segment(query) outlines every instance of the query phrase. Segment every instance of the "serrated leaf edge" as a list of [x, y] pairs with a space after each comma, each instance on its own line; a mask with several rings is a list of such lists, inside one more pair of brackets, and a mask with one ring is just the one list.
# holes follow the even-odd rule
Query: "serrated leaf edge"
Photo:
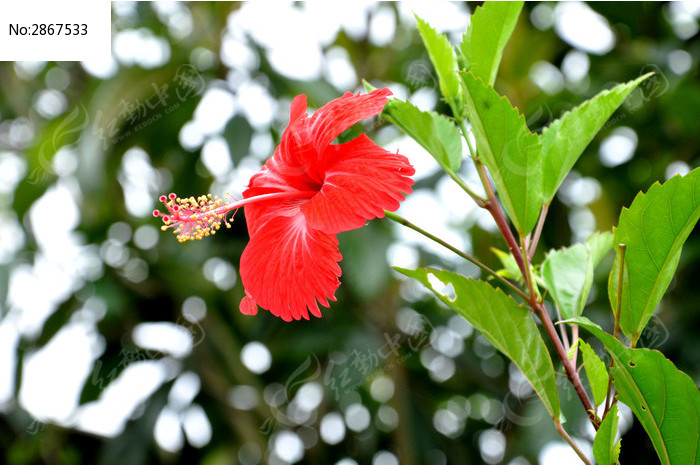
[[[414, 16], [417, 22], [417, 26], [422, 40], [427, 51], [432, 65], [436, 72], [443, 96], [447, 99], [449, 104], [452, 106], [457, 102], [453, 102], [450, 100], [457, 98], [461, 92], [461, 87], [458, 79], [457, 79], [455, 74], [459, 69], [456, 56], [454, 52], [454, 48], [445, 34], [438, 32], [434, 27], [414, 13]], [[446, 40], [452, 55], [452, 73], [447, 76], [455, 76], [456, 84], [456, 94], [448, 97], [445, 93], [446, 89], [442, 89], [443, 78], [441, 80], [442, 75], [439, 70], [436, 63], [434, 62], [426, 41], [423, 37], [423, 35], [420, 31], [421, 23], [437, 37], [439, 41], [441, 37]], [[448, 84], [446, 75], [445, 82], [445, 88]]]
[[[614, 248], [619, 245], [616, 240], [616, 234], [619, 224], [623, 221], [623, 217], [626, 220], [631, 214], [631, 208], [638, 199], [645, 198], [647, 195], [652, 194], [659, 189], [663, 189], [667, 185], [671, 184], [675, 191], [675, 184], [679, 183], [685, 177], [678, 174], [666, 180], [663, 184], [659, 181], [654, 182], [647, 190], [638, 192], [629, 207], [622, 207], [618, 222], [618, 226], [613, 226], [613, 246]], [[648, 321], [642, 324], [642, 320], [635, 329], [634, 336], [638, 337], [642, 332]], [[650, 292], [645, 304], [645, 313], [647, 313], [649, 304], [654, 292]], [[658, 284], [658, 280], [662, 273], [659, 273], [654, 283], [653, 289], [656, 289]], [[662, 270], [668, 261], [673, 255], [669, 254], [661, 267]], [[678, 236], [676, 236], [672, 250], [675, 246]], [[687, 176], [695, 170], [693, 170], [685, 176]], [[697, 200], [694, 204], [698, 205]], [[616, 292], [620, 292], [618, 288]]]
[[[623, 83], [619, 83], [612, 88], [603, 90], [572, 109], [565, 112], [550, 124], [542, 129], [539, 139], [541, 143], [545, 133], [551, 130], [557, 131], [554, 140], [558, 137], [558, 129], [574, 112], [583, 111], [593, 104], [593, 102], [600, 98], [601, 100], [611, 94], [619, 95], [625, 91], [616, 89], [621, 86], [624, 88], [631, 85], [630, 94], [642, 82], [655, 73], [651, 72], [630, 81]], [[551, 202], [551, 199], [546, 199], [543, 190], [543, 201]], [[558, 185], [552, 194], [552, 199], [559, 187]], [[543, 164], [545, 159], [544, 145], [543, 143]], [[629, 93], [618, 106], [619, 107], [629, 95]], [[574, 162], [578, 160], [579, 156]]]
[[[392, 266], [395, 270], [411, 278], [416, 279], [409, 274], [404, 273], [404, 271], [412, 272], [416, 272], [420, 271], [424, 272], [427, 280], [428, 274], [432, 272], [435, 277], [445, 284], [435, 273], [445, 273], [456, 276], [475, 283], [479, 286], [494, 290], [496, 293], [510, 301], [517, 307], [523, 309], [530, 314], [530, 309], [523, 304], [519, 304], [513, 297], [507, 294], [501, 289], [493, 286], [482, 280], [475, 279], [471, 277], [467, 277], [447, 270], [440, 270], [433, 268], [419, 268], [415, 270], [410, 270], [402, 267]], [[430, 289], [440, 300], [454, 302], [454, 301], [439, 293], [430, 284]], [[544, 346], [545, 352], [554, 372], [554, 364], [543, 340], [540, 335], [540, 340]], [[497, 345], [489, 341], [492, 344], [505, 355], [504, 347], [499, 344]], [[557, 391], [556, 406], [560, 414], [561, 408], [558, 396], [558, 389]], [[534, 384], [523, 371], [523, 374], [534, 387]], [[490, 331], [483, 331], [479, 329], [480, 332], [492, 335]], [[548, 404], [541, 399], [547, 410], [549, 410]], [[553, 411], [549, 413], [555, 418]], [[492, 340], [498, 340], [492, 336]], [[534, 328], [538, 329], [536, 323]], [[547, 397], [550, 403], [549, 397]]]
[[[459, 47], [463, 54], [463, 49], [462, 45], [471, 31], [472, 33], [475, 21], [480, 21], [482, 16], [488, 19], [488, 15], [493, 13], [485, 7], [485, 2], [484, 4], [477, 6], [472, 14], [471, 19], [466, 31], [462, 35], [462, 43]], [[489, 85], [493, 85], [492, 81], [495, 81], [498, 69], [497, 65], [492, 72], [493, 76], [489, 76]], [[496, 42], [500, 43], [503, 36], [504, 29], [502, 27]], [[501, 61], [504, 48], [501, 48], [498, 60], [500, 66]], [[522, 11], [522, 4], [519, 13]], [[517, 2], [508, 2], [512, 4]], [[516, 24], [518, 19], [516, 16]], [[512, 30], [510, 35], [512, 35]]]
[[[663, 353], [655, 349], [639, 348], [634, 349], [625, 347], [622, 343], [611, 335], [607, 333], [598, 325], [587, 318], [581, 316], [560, 322], [561, 323], [574, 323], [584, 327], [590, 327], [598, 331], [616, 347], [610, 349], [598, 335], [588, 329], [592, 333], [602, 342], [605, 348], [615, 360], [617, 363], [613, 370], [623, 375], [627, 378], [631, 378], [631, 374], [626, 370], [619, 367], [623, 364], [617, 353], [621, 349], [627, 352], [627, 350], [648, 352], [657, 354], [670, 363], [671, 367], [683, 376], [685, 376], [689, 382], [695, 385], [695, 383], [689, 375], [678, 369], [674, 362], [666, 357]], [[645, 398], [640, 394], [644, 404], [644, 410], [651, 419], [660, 433], [660, 427], [650, 410]], [[668, 448], [662, 436], [662, 444], [664, 456], [659, 459], [666, 459], [665, 463], [671, 464]], [[628, 380], [629, 385], [639, 392], [639, 387], [636, 382], [630, 382]], [[694, 455], [698, 458], [697, 452], [700, 444], [697, 443]]]
[[[449, 123], [452, 128], [459, 134], [459, 129], [448, 117], [433, 110], [422, 110], [408, 100], [402, 100], [397, 98], [389, 99], [389, 102], [395, 101], [410, 105], [417, 111], [423, 114], [427, 114], [432, 118], [436, 118], [444, 122]], [[432, 157], [444, 168], [446, 168], [452, 171], [456, 171], [460, 168], [454, 169], [450, 164], [450, 154], [446, 152], [448, 164], [445, 165], [433, 155], [430, 149], [429, 149], [419, 141], [408, 135], [422, 147], [431, 154]], [[381, 115], [385, 118], [391, 120], [392, 124], [398, 126], [401, 130], [405, 132], [392, 115], [387, 112], [385, 107]], [[443, 149], [447, 150], [442, 141], [439, 141]], [[461, 156], [459, 165], [461, 165]]]
[[[469, 71], [459, 71], [458, 74], [463, 75], [470, 74], [488, 88], [492, 89], [497, 96], [500, 103], [504, 101], [507, 103], [508, 107], [507, 111], [514, 112], [517, 114], [517, 118], [521, 121], [523, 126], [527, 132], [527, 137], [533, 137], [537, 141], [535, 145], [539, 147], [540, 157], [540, 163], [543, 163], [544, 159], [543, 154], [543, 146], [538, 136], [530, 131], [524, 115], [515, 107], [505, 95], [500, 95], [491, 84], [485, 83], [481, 77]], [[509, 211], [513, 211], [515, 213], [516, 210], [508, 193], [498, 192], [502, 202], [506, 199], [509, 206]], [[524, 230], [526, 225], [519, 225], [520, 221], [514, 213], [515, 218], [510, 219], [515, 223], [517, 221], [516, 227], [519, 231]], [[503, 179], [500, 173], [489, 173], [493, 177], [498, 176], [501, 184], [504, 185]], [[527, 211], [527, 204], [524, 210]]]
[[542, 132], [549, 130], [555, 125], [559, 125], [575, 111], [578, 111], [589, 106], [594, 101], [599, 98], [602, 98], [610, 94], [620, 94], [621, 90], [615, 90], [619, 86], [626, 86], [634, 84], [634, 85], [630, 93], [642, 82], [654, 73], [650, 72], [633, 80], [623, 83], [619, 83], [609, 89], [605, 89], [570, 110], [565, 111], [562, 115], [547, 126], [543, 128]]

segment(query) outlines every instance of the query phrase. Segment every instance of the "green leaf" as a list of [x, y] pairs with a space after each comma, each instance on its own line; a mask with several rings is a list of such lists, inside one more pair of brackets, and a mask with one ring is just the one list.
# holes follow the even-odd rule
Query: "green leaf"
[[461, 89], [457, 73], [458, 68], [456, 58], [451, 44], [446, 35], [438, 33], [427, 23], [416, 15], [417, 24], [419, 32], [429, 55], [431, 61], [436, 71], [441, 91], [443, 95], [450, 105], [455, 113], [459, 114], [461, 110], [461, 100], [459, 97], [461, 93]]
[[568, 352], [567, 353], [567, 357], [569, 360], [573, 360], [575, 354], [578, 348], [579, 343], [581, 340], [579, 337], [570, 347]]
[[607, 413], [596, 434], [593, 445], [593, 451], [594, 457], [598, 465], [615, 465], [618, 461], [620, 449], [620, 440], [616, 445], [615, 441], [618, 429], [618, 423], [619, 421], [617, 404], [614, 404], [608, 413]]
[[[513, 280], [521, 283], [525, 283], [519, 267], [512, 253], [503, 251], [492, 246], [491, 250], [496, 256], [502, 264], [503, 268], [496, 271], [497, 274], [507, 279]], [[546, 287], [546, 285], [533, 265], [531, 263], [530, 270], [531, 275], [537, 284], [542, 287]], [[491, 279], [490, 277], [486, 279]]]
[[479, 158], [489, 170], [505, 210], [521, 236], [528, 234], [536, 224], [542, 202], [542, 152], [537, 136], [528, 130], [524, 117], [510, 103], [507, 98], [499, 96], [495, 89], [470, 72], [462, 73], [465, 90], [466, 110], [476, 141]]
[[569, 172], [585, 149], [604, 124], [632, 91], [644, 80], [649, 77], [652, 72], [627, 83], [620, 84], [612, 89], [604, 91], [565, 114], [542, 131], [540, 138], [542, 144], [544, 164], [544, 204], [550, 204], [561, 183]]
[[608, 252], [613, 248], [613, 234], [609, 231], [604, 232], [595, 232], [589, 236], [586, 242], [594, 269]]
[[[617, 228], [614, 228], [614, 244], [626, 244], [625, 267], [620, 315], [620, 328], [635, 344], [661, 300], [672, 279], [680, 258], [682, 247], [700, 217], [700, 169], [695, 169], [684, 177], [675, 176], [662, 185], [657, 182], [646, 192], [638, 194], [629, 209], [623, 208]], [[617, 306], [618, 267], [619, 252], [608, 283], [609, 298], [613, 309]]]
[[504, 267], [496, 272], [507, 279], [523, 282], [523, 277], [519, 267], [515, 259], [511, 253], [503, 251], [494, 247], [491, 249]]
[[585, 370], [587, 375], [596, 406], [600, 405], [605, 401], [609, 379], [607, 369], [605, 364], [585, 341], [580, 340], [579, 347], [581, 351]]
[[560, 410], [558, 393], [552, 361], [535, 323], [528, 310], [518, 305], [512, 298], [483, 281], [476, 281], [451, 272], [431, 269], [408, 270], [396, 267], [397, 271], [419, 281], [432, 291], [445, 304], [459, 313], [484, 335], [490, 342], [516, 365], [530, 382], [552, 417], [558, 418]]
[[619, 400], [629, 406], [648, 434], [663, 465], [675, 465], [700, 464], [700, 457], [698, 439], [700, 432], [700, 392], [692, 379], [656, 350], [627, 348], [612, 336], [604, 332], [598, 325], [583, 317], [579, 317], [567, 321], [585, 327], [601, 341], [613, 358], [614, 364], [612, 375]]
[[385, 107], [382, 115], [416, 141], [434, 157], [443, 168], [448, 168], [454, 172], [458, 171], [461, 165], [462, 157], [462, 146], [461, 135], [458, 128], [447, 118], [435, 112], [429, 111], [423, 112], [410, 103], [398, 100], [390, 100]]
[[550, 293], [560, 309], [563, 318], [570, 318], [580, 315], [586, 302], [592, 282], [593, 271], [589, 265], [589, 252], [584, 244], [577, 244], [560, 250], [550, 251], [542, 265], [542, 276]]
[[615, 446], [612, 452], [613, 464], [617, 464], [618, 463], [621, 450], [621, 439], [620, 439]]
[[504, 2], [488, 1], [476, 9], [471, 17], [470, 24], [462, 39], [461, 50], [467, 62], [467, 70], [482, 78], [489, 84], [494, 84], [503, 51], [514, 29], [524, 2]]
[[576, 244], [570, 247], [559, 250], [550, 251], [542, 265], [542, 277], [554, 300], [557, 304], [564, 318], [571, 318], [581, 314], [586, 303], [593, 283], [594, 269], [603, 257], [612, 247], [612, 233], [608, 232], [602, 233], [595, 232], [589, 237], [585, 244]]

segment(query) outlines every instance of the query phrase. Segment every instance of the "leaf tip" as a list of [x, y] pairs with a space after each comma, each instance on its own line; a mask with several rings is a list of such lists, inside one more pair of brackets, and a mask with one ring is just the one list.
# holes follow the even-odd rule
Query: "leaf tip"
[[364, 79], [362, 79], [362, 84], [367, 92], [371, 92], [377, 89], [378, 88], [374, 86], [366, 80]]

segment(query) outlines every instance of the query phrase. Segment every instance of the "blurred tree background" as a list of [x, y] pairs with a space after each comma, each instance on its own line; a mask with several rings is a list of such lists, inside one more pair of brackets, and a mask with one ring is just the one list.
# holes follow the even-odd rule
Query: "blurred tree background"
[[[264, 311], [252, 318], [240, 314], [237, 306], [244, 294], [236, 270], [247, 236], [243, 214], [213, 239], [181, 245], [151, 215], [160, 193], [238, 195], [273, 150], [287, 122], [289, 101], [305, 92], [312, 108], [360, 87], [363, 78], [425, 108], [445, 109], [430, 63], [414, 26], [413, 11], [458, 43], [477, 3], [275, 2], [112, 2], [113, 56], [96, 63], [21, 62], [0, 64], [0, 458], [0, 463], [20, 464], [271, 463], [374, 464], [577, 464], [520, 374], [480, 336], [411, 281], [402, 280], [388, 266], [437, 266], [475, 275], [479, 270], [381, 219], [339, 236], [343, 273], [337, 299], [319, 320], [286, 323]], [[539, 253], [585, 239], [593, 230], [609, 230], [638, 191], [699, 165], [700, 125], [698, 2], [573, 4], [527, 3], [504, 56], [496, 87], [521, 109], [533, 131], [604, 88], [655, 70], [651, 84], [634, 92], [585, 152], [552, 205]], [[441, 174], [429, 155], [380, 118], [348, 130], [348, 139], [365, 130], [379, 144], [407, 155], [417, 168], [415, 191], [399, 213], [496, 267], [499, 263], [491, 247], [505, 248], [489, 219]], [[685, 246], [677, 276], [642, 341], [646, 347], [659, 348], [684, 371], [700, 382], [700, 312], [696, 270], [700, 251], [700, 241], [694, 233]], [[623, 409], [622, 463], [659, 463], [641, 426]], [[568, 430], [585, 445], [593, 440], [581, 408], [564, 383], [560, 384]], [[605, 285], [612, 256], [602, 265], [588, 317], [603, 323], [612, 323]], [[476, 180], [466, 165], [462, 176]]]

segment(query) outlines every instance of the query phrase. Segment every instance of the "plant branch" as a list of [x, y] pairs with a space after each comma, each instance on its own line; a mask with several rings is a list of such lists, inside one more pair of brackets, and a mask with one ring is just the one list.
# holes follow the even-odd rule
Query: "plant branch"
[[475, 202], [478, 206], [484, 208], [487, 200], [482, 197], [474, 191], [453, 171], [449, 167], [443, 166], [443, 170], [469, 195]]
[[524, 277], [526, 283], [527, 283], [531, 298], [533, 298], [536, 296], [538, 301], [541, 300], [537, 286], [533, 278], [531, 270], [531, 266], [530, 261], [528, 257], [526, 243], [526, 239], [521, 238], [521, 249], [523, 260], [525, 264], [526, 273], [527, 273]]
[[620, 315], [622, 303], [622, 293], [624, 272], [626, 249], [626, 244], [619, 244], [619, 252], [618, 275], [617, 296], [615, 316], [614, 337], [617, 338], [619, 330], [620, 320]]
[[488, 210], [498, 226], [499, 230], [516, 262], [529, 288], [530, 284], [527, 281], [528, 272], [527, 274], [525, 263], [518, 244], [496, 199], [495, 193], [489, 179], [486, 167], [479, 160], [475, 160], [475, 164], [485, 190], [487, 194], [488, 200], [484, 208]]
[[554, 346], [556, 351], [564, 366], [568, 378], [572, 384], [591, 422], [596, 430], [599, 428], [600, 421], [595, 413], [595, 409], [582, 384], [580, 377], [576, 371], [575, 367], [569, 359], [566, 351], [560, 339], [543, 303], [536, 302], [531, 299], [530, 304], [535, 311], [542, 322], [546, 331]]
[[[570, 343], [566, 330], [565, 325], [559, 325], [560, 332], [561, 336], [564, 346], [568, 353], [572, 344], [577, 340], [572, 337], [572, 341]], [[562, 318], [560, 310], [558, 306], [555, 301], [554, 305], [557, 315], [558, 320], [561, 320]], [[576, 366], [575, 359], [574, 357], [573, 365]]]
[[530, 278], [529, 267], [525, 260], [521, 250], [508, 226], [503, 213], [495, 201], [495, 195], [488, 179], [484, 165], [476, 160], [476, 164], [483, 181], [486, 181], [485, 186], [489, 199], [487, 208], [494, 218], [518, 265], [530, 291], [528, 302], [530, 306], [542, 321], [547, 333], [553, 344], [563, 364], [568, 378], [573, 385], [591, 422], [597, 431], [600, 423], [595, 412], [594, 407], [582, 385], [581, 378], [568, 358], [567, 353], [546, 310], [543, 303], [538, 301]]
[[528, 259], [532, 260], [540, 239], [543, 227], [548, 211], [549, 205], [545, 204], [542, 208], [540, 214], [534, 233], [532, 240], [528, 248]]
[[543, 303], [539, 301], [535, 293], [530, 273], [529, 264], [524, 255], [508, 224], [504, 214], [499, 206], [485, 166], [481, 163], [469, 141], [465, 123], [461, 121], [460, 127], [471, 152], [479, 175], [488, 199], [484, 207], [491, 213], [518, 266], [530, 292], [530, 296], [527, 300], [530, 306], [542, 321], [546, 331], [553, 344], [563, 364], [568, 378], [573, 385], [591, 422], [596, 430], [599, 428], [600, 421], [595, 413], [594, 407], [583, 387], [581, 379], [574, 366], [568, 358], [567, 353], [558, 335]]
[[[571, 328], [572, 334], [572, 343], [576, 343], [575, 342], [578, 338], [579, 330], [579, 326], [576, 324], [572, 324], [572, 330]], [[572, 362], [573, 366], [576, 366], [577, 362], [577, 357], [578, 351], [579, 350], [575, 351], [573, 355]]]
[[[477, 203], [479, 207], [485, 208], [487, 200], [472, 190], [454, 171], [447, 166], [442, 165], [443, 170]], [[469, 139], [467, 133], [466, 125], [462, 119], [459, 124], [468, 147], [472, 158], [476, 158], [476, 152]]]
[[590, 460], [583, 452], [568, 434], [564, 429], [560, 422], [557, 420], [555, 420], [555, 424], [556, 428], [559, 433], [574, 450], [581, 460], [587, 465], [594, 465]]
[[465, 121], [466, 120], [463, 119], [459, 120], [459, 126], [462, 132], [462, 134], [466, 142], [472, 158], [475, 160], [477, 159], [477, 154], [476, 150], [473, 146], [470, 139], [469, 140], [468, 134], [469, 132], [466, 127]]
[[481, 262], [477, 259], [465, 253], [436, 236], [426, 231], [397, 214], [391, 212], [385, 211], [385, 217], [393, 221], [417, 232], [431, 240], [439, 244], [463, 258], [467, 260], [493, 276], [511, 289], [527, 302], [529, 297], [508, 280], [501, 276], [489, 267]]
[[515, 252], [520, 249], [515, 239], [499, 206], [485, 166], [479, 159], [478, 155], [469, 138], [467, 128], [464, 120], [460, 120], [459, 124], [463, 137], [467, 144], [481, 181], [487, 195], [487, 200], [480, 206], [488, 210], [495, 221], [512, 254], [515, 258], [519, 268], [524, 277], [526, 276], [525, 266], [521, 255]]
[[[617, 339], [619, 331], [621, 306], [622, 304], [622, 290], [624, 270], [626, 250], [626, 244], [619, 244], [618, 280], [617, 287], [616, 309], [614, 313], [615, 319], [613, 336]], [[612, 370], [614, 366], [614, 360], [612, 356], [611, 357], [608, 373], [609, 375], [605, 406], [603, 417], [604, 418], [612, 407], [615, 400], [611, 401], [612, 385]]]

